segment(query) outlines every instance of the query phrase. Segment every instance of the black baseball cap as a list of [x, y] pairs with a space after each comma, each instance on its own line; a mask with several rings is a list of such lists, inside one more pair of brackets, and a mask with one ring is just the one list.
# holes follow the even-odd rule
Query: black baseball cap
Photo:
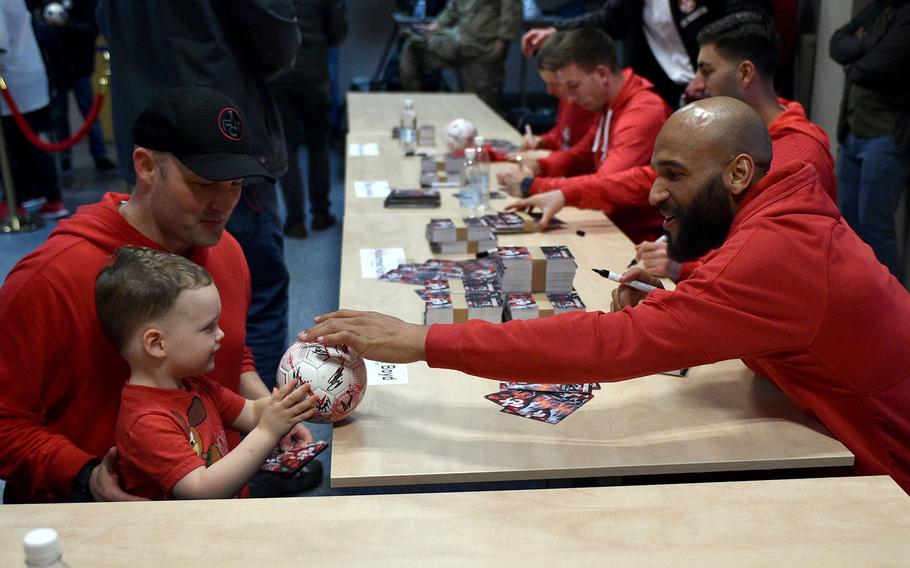
[[185, 166], [195, 174], [212, 181], [222, 181], [253, 177], [263, 177], [275, 184], [275, 179], [252, 155], [252, 145], [247, 135], [243, 116], [236, 103], [219, 91], [202, 86], [171, 88], [158, 95], [142, 112], [137, 119], [132, 132], [133, 141], [136, 146], [171, 153]]

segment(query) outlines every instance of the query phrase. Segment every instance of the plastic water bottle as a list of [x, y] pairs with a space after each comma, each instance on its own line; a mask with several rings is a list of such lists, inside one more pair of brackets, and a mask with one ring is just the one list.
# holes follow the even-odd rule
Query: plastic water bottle
[[27, 567], [62, 568], [68, 568], [68, 565], [63, 561], [57, 533], [54, 529], [46, 528], [39, 528], [31, 531], [25, 535], [23, 542], [25, 553], [25, 563]]
[[399, 134], [399, 138], [402, 149], [405, 155], [413, 155], [416, 151], [417, 118], [412, 99], [404, 99], [401, 115]]
[[490, 157], [488, 152], [485, 148], [485, 139], [481, 136], [475, 136], [475, 143], [476, 148], [475, 152], [476, 157], [475, 159], [479, 175], [479, 202], [476, 209], [483, 211], [490, 207]]
[[476, 160], [476, 152], [474, 148], [467, 148], [465, 151], [465, 158], [463, 168], [462, 183], [462, 187], [459, 193], [459, 204], [466, 215], [473, 215], [480, 202], [480, 177], [478, 167]]
[[415, 19], [422, 20], [426, 20], [426, 10], [427, 6], [426, 4], [426, 0], [417, 0], [414, 7], [413, 15]]

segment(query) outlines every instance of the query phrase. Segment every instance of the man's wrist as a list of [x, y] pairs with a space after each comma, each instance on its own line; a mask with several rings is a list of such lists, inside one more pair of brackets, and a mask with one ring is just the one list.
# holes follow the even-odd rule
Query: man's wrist
[[522, 197], [529, 197], [534, 178], [532, 177], [526, 177], [519, 183], [520, 190]]
[[70, 497], [73, 502], [92, 502], [97, 501], [91, 491], [90, 485], [92, 473], [102, 463], [100, 459], [94, 458], [86, 463], [79, 471], [74, 478], [72, 484]]

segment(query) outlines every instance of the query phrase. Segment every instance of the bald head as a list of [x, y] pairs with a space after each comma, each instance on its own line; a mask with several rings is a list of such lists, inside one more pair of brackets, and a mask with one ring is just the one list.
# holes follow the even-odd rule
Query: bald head
[[772, 157], [771, 140], [767, 128], [757, 113], [748, 105], [740, 100], [729, 97], [718, 96], [691, 103], [678, 110], [667, 120], [658, 137], [658, 145], [687, 149], [716, 164], [725, 164], [738, 155], [743, 154], [750, 156], [760, 177], [769, 169]]

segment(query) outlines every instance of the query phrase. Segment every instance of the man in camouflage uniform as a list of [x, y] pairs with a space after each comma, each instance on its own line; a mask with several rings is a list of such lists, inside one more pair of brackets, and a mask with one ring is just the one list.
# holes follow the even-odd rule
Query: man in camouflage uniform
[[458, 68], [462, 88], [466, 91], [475, 93], [491, 107], [497, 108], [504, 77], [504, 62], [508, 45], [518, 34], [522, 27], [522, 0], [450, 0], [435, 22], [428, 25], [415, 27], [418, 32], [409, 37], [402, 49], [400, 68], [402, 88], [407, 91], [419, 91], [421, 87], [421, 72], [427, 69]]

